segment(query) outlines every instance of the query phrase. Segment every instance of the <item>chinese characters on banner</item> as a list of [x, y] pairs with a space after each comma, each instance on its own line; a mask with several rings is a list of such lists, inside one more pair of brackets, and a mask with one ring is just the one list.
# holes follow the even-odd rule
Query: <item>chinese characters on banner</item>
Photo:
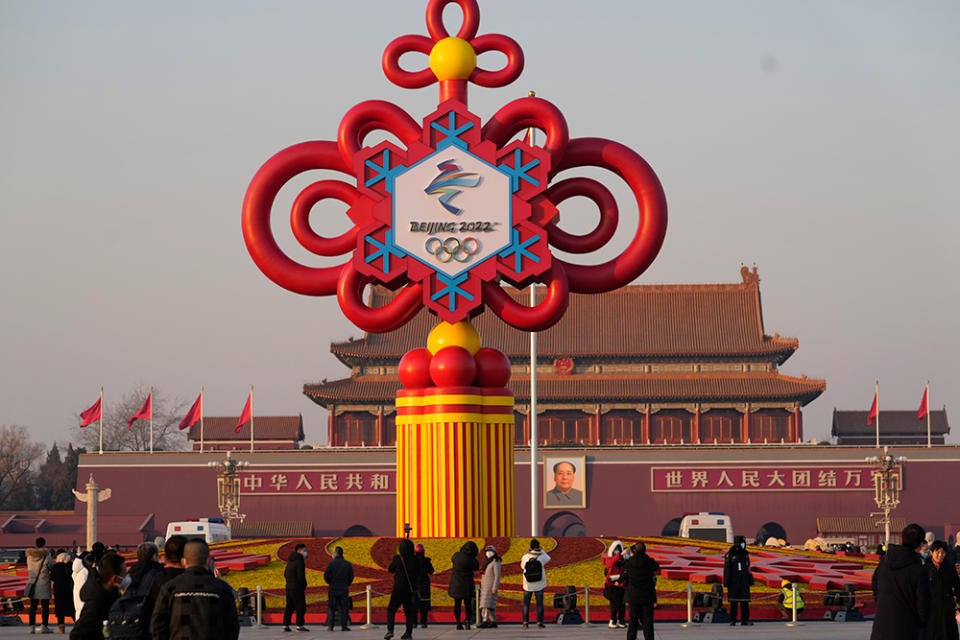
[[298, 494], [321, 495], [360, 494], [395, 494], [395, 470], [369, 471], [371, 470], [355, 471], [336, 470], [310, 471], [269, 470], [270, 471], [241, 472], [241, 495], [294, 495]]
[[821, 464], [823, 465], [791, 465], [734, 467], [712, 466], [694, 466], [652, 467], [651, 490], [657, 492], [712, 491], [831, 491], [874, 491], [870, 466]]

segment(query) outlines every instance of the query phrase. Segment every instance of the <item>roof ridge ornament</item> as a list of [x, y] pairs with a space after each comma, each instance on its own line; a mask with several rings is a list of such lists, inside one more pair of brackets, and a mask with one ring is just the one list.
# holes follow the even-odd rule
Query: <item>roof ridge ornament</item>
[[[643, 158], [622, 144], [599, 138], [570, 138], [565, 118], [554, 104], [531, 95], [514, 100], [498, 110], [485, 124], [467, 108], [467, 86], [500, 87], [516, 81], [525, 66], [521, 47], [502, 33], [479, 35], [479, 6], [476, 0], [428, 0], [425, 20], [429, 36], [403, 35], [388, 44], [381, 59], [386, 78], [404, 88], [422, 88], [438, 82], [440, 102], [436, 111], [418, 122], [397, 105], [376, 99], [359, 103], [343, 115], [335, 141], [311, 141], [290, 146], [271, 157], [253, 177], [244, 198], [242, 228], [248, 252], [264, 274], [280, 286], [305, 295], [336, 295], [343, 314], [366, 332], [388, 332], [403, 326], [425, 306], [441, 319], [453, 323], [478, 315], [487, 307], [510, 326], [527, 331], [540, 331], [556, 323], [568, 309], [569, 293], [603, 293], [627, 285], [645, 271], [662, 247], [667, 223], [666, 199], [659, 179]], [[640, 212], [636, 231], [621, 254], [598, 264], [577, 264], [553, 256], [553, 248], [573, 255], [593, 253], [608, 246], [619, 227], [618, 203], [610, 190], [599, 181], [585, 176], [554, 180], [557, 172], [580, 167], [604, 168], [628, 184]], [[346, 259], [335, 266], [311, 267], [295, 261], [277, 246], [269, 218], [280, 189], [299, 174], [318, 169], [348, 174], [356, 184], [325, 178], [303, 188], [293, 200], [290, 219], [293, 236], [309, 253]], [[596, 228], [583, 235], [570, 234], [557, 227], [558, 207], [573, 196], [591, 199], [601, 214]], [[309, 222], [314, 205], [328, 198], [345, 203], [352, 228], [337, 237], [321, 236]], [[467, 188], [440, 192], [460, 185], [430, 183], [437, 178], [436, 164], [446, 162], [472, 178]], [[546, 293], [531, 307], [516, 301], [501, 287], [502, 282], [522, 289], [534, 283], [546, 284]], [[363, 301], [367, 285], [383, 285], [399, 294], [378, 308]], [[464, 19], [453, 37], [443, 24], [443, 9], [454, 2], [462, 9]], [[476, 57], [488, 51], [502, 52], [508, 60], [501, 70], [479, 68]], [[399, 67], [403, 53], [427, 54], [428, 67], [412, 72]], [[402, 146], [387, 141], [365, 148], [364, 141], [373, 130], [392, 134]], [[532, 128], [546, 133], [542, 145], [513, 138]]]
[[752, 271], [749, 267], [742, 265], [740, 270], [742, 278], [742, 283], [746, 285], [758, 285], [760, 281], [756, 265], [753, 266]]

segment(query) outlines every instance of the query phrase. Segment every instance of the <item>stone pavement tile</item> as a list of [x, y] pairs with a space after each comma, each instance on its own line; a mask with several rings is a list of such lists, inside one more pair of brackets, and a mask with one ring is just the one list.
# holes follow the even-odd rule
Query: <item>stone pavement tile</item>
[[[749, 640], [751, 636], [759, 640], [860, 640], [869, 637], [873, 621], [844, 623], [810, 621], [797, 628], [788, 628], [781, 622], [761, 622], [746, 628], [718, 624], [684, 628], [677, 623], [660, 623], [655, 626], [656, 640]], [[438, 624], [425, 629], [415, 628], [414, 640], [538, 640], [552, 640], [625, 639], [625, 630], [612, 630], [598, 624], [588, 628], [548, 624], [546, 629], [530, 628], [524, 631], [519, 624], [506, 624], [495, 629], [472, 629], [468, 631], [458, 631], [451, 624]], [[372, 630], [364, 630], [355, 625], [350, 632], [329, 631], [321, 625], [311, 626], [308, 633], [285, 633], [280, 626], [271, 625], [263, 629], [242, 628], [240, 636], [242, 640], [267, 640], [325, 638], [348, 640], [381, 640], [386, 630], [383, 624]], [[29, 627], [23, 626], [0, 626], [0, 638], [29, 638]], [[394, 637], [398, 640], [404, 629], [399, 626]]]

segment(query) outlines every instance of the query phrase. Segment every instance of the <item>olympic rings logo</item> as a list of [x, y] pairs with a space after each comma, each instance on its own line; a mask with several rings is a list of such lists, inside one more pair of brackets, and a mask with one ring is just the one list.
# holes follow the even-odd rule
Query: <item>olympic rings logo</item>
[[449, 237], [442, 241], [435, 236], [432, 236], [425, 241], [425, 250], [436, 258], [440, 263], [446, 263], [452, 260], [462, 263], [466, 262], [480, 250], [480, 243], [475, 237], [467, 237], [461, 240], [455, 237]]

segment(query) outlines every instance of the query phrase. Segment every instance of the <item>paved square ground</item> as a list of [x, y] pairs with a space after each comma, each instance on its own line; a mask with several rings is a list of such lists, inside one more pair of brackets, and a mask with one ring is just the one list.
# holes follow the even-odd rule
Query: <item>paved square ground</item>
[[[705, 625], [685, 629], [678, 623], [662, 623], [655, 625], [656, 640], [747, 640], [751, 637], [761, 640], [859, 640], [869, 638], [872, 622], [839, 623], [812, 621], [791, 629], [779, 622], [759, 622], [751, 627], [731, 627], [725, 624]], [[549, 640], [625, 639], [625, 630], [613, 630], [597, 625], [588, 628], [569, 626], [548, 625], [546, 629], [531, 628], [524, 631], [519, 624], [506, 624], [495, 629], [473, 629], [469, 631], [459, 631], [451, 624], [437, 624], [425, 629], [417, 628], [414, 632], [414, 640], [534, 640], [538, 639]], [[355, 626], [350, 632], [329, 631], [323, 626], [310, 627], [310, 633], [284, 633], [280, 626], [270, 626], [263, 629], [242, 628], [240, 637], [245, 640], [307, 639], [315, 637], [361, 640], [380, 640], [386, 631], [385, 626], [381, 625], [375, 629], [365, 630]], [[29, 636], [29, 628], [25, 625], [16, 627], [0, 627], [0, 638], [25, 638]], [[396, 630], [395, 640], [403, 633], [403, 626]]]

